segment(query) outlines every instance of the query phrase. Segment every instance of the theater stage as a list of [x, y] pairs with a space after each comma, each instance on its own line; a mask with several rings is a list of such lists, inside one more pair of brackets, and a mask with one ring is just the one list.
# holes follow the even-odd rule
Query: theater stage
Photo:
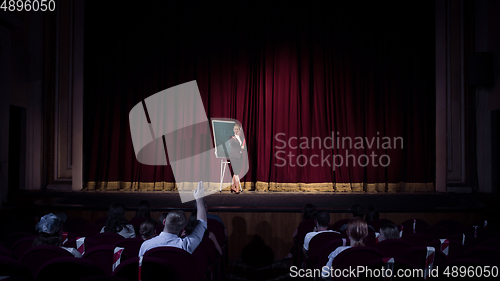
[[[368, 193], [362, 192], [358, 193], [334, 192], [263, 192], [247, 191], [240, 194], [234, 194], [224, 191], [204, 197], [212, 210], [218, 212], [301, 212], [302, 207], [308, 203], [312, 203], [322, 210], [337, 213], [349, 213], [351, 205], [358, 204], [366, 207], [372, 205], [382, 213], [445, 212], [465, 212], [482, 211], [495, 202], [496, 195], [474, 193], [470, 194], [450, 193]], [[115, 202], [123, 203], [130, 210], [134, 209], [142, 199], [150, 202], [153, 211], [166, 211], [172, 209], [183, 209], [188, 211], [194, 207], [192, 202], [181, 203], [180, 197], [177, 192], [138, 192], [100, 191], [60, 192], [45, 191], [33, 192], [24, 191], [9, 195], [10, 206], [24, 205], [68, 209], [107, 210], [110, 205]]]

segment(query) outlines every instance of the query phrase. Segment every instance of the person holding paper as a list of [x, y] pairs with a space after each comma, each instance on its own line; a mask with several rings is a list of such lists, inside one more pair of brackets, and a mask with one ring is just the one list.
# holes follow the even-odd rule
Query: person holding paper
[[241, 170], [243, 162], [243, 156], [242, 152], [245, 147], [245, 140], [241, 131], [241, 127], [235, 123], [233, 130], [234, 134], [230, 140], [231, 148], [230, 153], [230, 157], [233, 174], [231, 192], [235, 192], [236, 194], [240, 194], [240, 187], [239, 174]]

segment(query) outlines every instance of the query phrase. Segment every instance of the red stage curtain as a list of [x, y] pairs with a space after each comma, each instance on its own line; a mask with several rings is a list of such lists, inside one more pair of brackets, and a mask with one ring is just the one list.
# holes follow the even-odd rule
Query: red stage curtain
[[[239, 3], [224, 4], [202, 3], [195, 7], [163, 3], [116, 12], [109, 4], [86, 2], [85, 51], [85, 72], [84, 177], [89, 189], [171, 189], [174, 179], [169, 166], [147, 166], [136, 162], [130, 135], [128, 113], [134, 105], [162, 90], [192, 80], [197, 80], [208, 118], [233, 118], [241, 121], [247, 140], [250, 168], [243, 181], [256, 183], [260, 190], [297, 190], [297, 183], [314, 184], [301, 186], [298, 190], [398, 190], [404, 182], [409, 190], [432, 190], [435, 174], [434, 6], [432, 2], [412, 6], [398, 2], [390, 3], [352, 4], [338, 3], [328, 8], [318, 5], [268, 3], [263, 6]], [[361, 149], [342, 147], [342, 141], [332, 149], [324, 147], [324, 140], [333, 135], [337, 137], [349, 137], [355, 143], [361, 138], [369, 139]], [[345, 162], [347, 153], [351, 162], [333, 169], [332, 155], [342, 155]], [[368, 166], [352, 165], [353, 157], [366, 163], [364, 154], [371, 160]], [[379, 166], [379, 159], [386, 165], [389, 157], [391, 163], [386, 167]], [[400, 13], [393, 13], [396, 3], [401, 9]], [[292, 148], [281, 141], [291, 139]], [[387, 142], [390, 137], [391, 148], [383, 147]], [[322, 147], [318, 147], [316, 136], [320, 138]], [[329, 163], [320, 161], [329, 155]], [[373, 147], [367, 147], [373, 138]], [[303, 143], [307, 138], [309, 147]], [[290, 162], [289, 153], [294, 155]]]

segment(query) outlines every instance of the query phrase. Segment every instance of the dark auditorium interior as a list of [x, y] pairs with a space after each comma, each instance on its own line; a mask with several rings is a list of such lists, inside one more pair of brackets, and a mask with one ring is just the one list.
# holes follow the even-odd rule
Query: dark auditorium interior
[[[0, 280], [204, 280], [208, 281], [287, 280], [323, 280], [321, 273], [329, 261], [331, 272], [357, 265], [366, 269], [355, 276], [336, 276], [338, 280], [388, 280], [371, 274], [379, 269], [414, 273], [397, 279], [438, 280], [460, 277], [499, 277], [500, 257], [500, 0], [348, 1], [156, 1], [145, 2], [72, 0], [0, 0]], [[178, 178], [182, 153], [208, 139], [212, 165], [185, 165], [183, 172], [194, 176], [205, 168], [216, 172], [217, 178], [205, 184], [205, 203], [210, 215], [205, 236], [193, 253], [170, 246], [138, 258], [143, 221], [151, 220], [158, 236], [164, 229], [163, 214], [182, 209], [187, 219], [197, 206], [182, 197], [184, 187], [197, 183]], [[193, 126], [193, 133], [153, 134], [157, 128], [175, 122], [153, 115], [151, 97], [190, 83], [194, 85], [201, 110], [167, 103], [164, 115]], [[133, 132], [133, 107], [144, 113], [141, 139], [157, 139], [157, 165], [142, 161], [146, 146], [139, 147]], [[134, 226], [136, 238], [125, 238], [118, 233], [107, 233], [112, 203], [123, 203], [126, 221]], [[212, 155], [218, 135], [241, 144], [242, 171], [235, 172], [236, 160]], [[50, 212], [63, 224], [49, 233], [40, 227]], [[361, 210], [362, 240], [356, 240], [352, 227], [357, 209]], [[208, 133], [196, 137], [194, 120], [204, 120]], [[136, 216], [140, 201], [149, 202], [147, 219]], [[224, 135], [217, 130], [212, 120], [231, 120]], [[35, 244], [47, 234], [58, 236], [56, 244]], [[329, 212], [330, 220], [323, 229], [318, 221], [320, 212]], [[386, 239], [388, 226], [397, 226], [399, 237]], [[180, 153], [167, 152], [175, 141]], [[233, 135], [233, 123], [245, 134]], [[329, 256], [335, 250], [343, 249], [337, 256]]]

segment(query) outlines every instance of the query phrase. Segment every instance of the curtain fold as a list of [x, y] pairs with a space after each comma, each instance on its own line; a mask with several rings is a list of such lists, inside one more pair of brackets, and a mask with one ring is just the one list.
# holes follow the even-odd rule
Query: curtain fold
[[435, 174], [434, 7], [432, 1], [398, 14], [388, 12], [395, 3], [384, 3], [372, 3], [364, 5], [337, 3], [335, 9], [328, 10], [319, 5], [304, 7], [298, 4], [290, 4], [285, 7], [276, 3], [257, 5], [233, 3], [223, 7], [200, 3], [196, 8], [171, 3], [135, 10], [133, 22], [123, 14], [110, 16], [113, 7], [102, 6], [92, 10], [92, 3], [86, 3], [84, 122], [84, 178], [86, 189], [131, 190], [175, 190], [175, 180], [170, 166], [151, 166], [140, 164], [135, 158], [130, 132], [128, 115], [133, 106], [159, 91], [196, 79], [208, 118], [231, 118], [241, 121], [248, 148], [249, 169], [243, 180], [247, 189], [274, 191], [432, 191]]

